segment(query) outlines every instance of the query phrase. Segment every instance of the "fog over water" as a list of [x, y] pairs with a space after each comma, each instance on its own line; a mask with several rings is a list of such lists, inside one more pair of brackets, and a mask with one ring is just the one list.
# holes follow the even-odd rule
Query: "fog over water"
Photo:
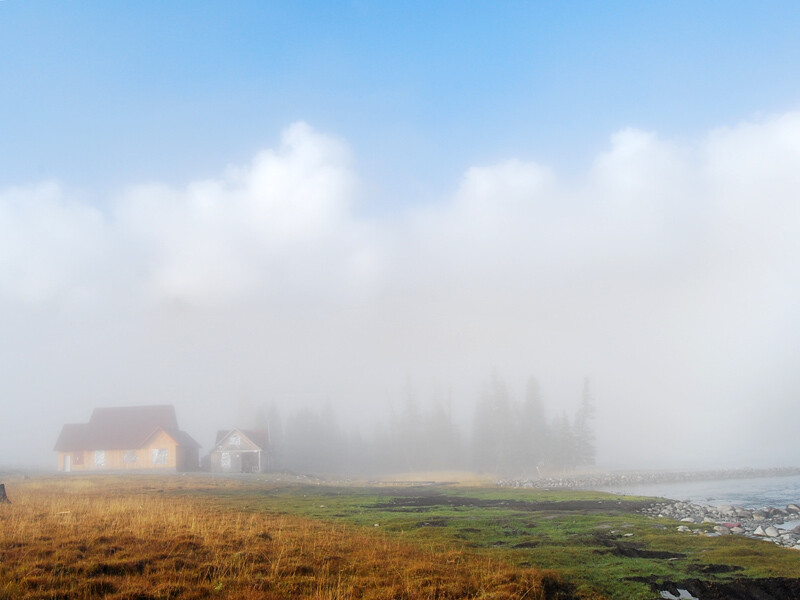
[[258, 407], [275, 404], [284, 419], [304, 407], [320, 412], [330, 406], [340, 427], [369, 433], [401, 408], [410, 381], [422, 410], [442, 401], [468, 430], [481, 386], [496, 374], [520, 400], [530, 375], [538, 377], [549, 418], [578, 409], [584, 377], [590, 377], [596, 402], [597, 465], [607, 468], [691, 468], [798, 464], [800, 316], [800, 112], [786, 112], [733, 123], [681, 141], [631, 127], [610, 133], [606, 147], [580, 172], [564, 176], [546, 163], [514, 158], [466, 167], [450, 190], [434, 201], [384, 212], [362, 183], [359, 162], [347, 139], [304, 122], [287, 123], [279, 142], [239, 165], [221, 165], [203, 178], [177, 186], [151, 182], [126, 186], [98, 202], [91, 193], [50, 180], [0, 188], [0, 464], [56, 465], [52, 447], [63, 423], [87, 421], [93, 406], [174, 403], [180, 425], [209, 451], [216, 429], [244, 425]]

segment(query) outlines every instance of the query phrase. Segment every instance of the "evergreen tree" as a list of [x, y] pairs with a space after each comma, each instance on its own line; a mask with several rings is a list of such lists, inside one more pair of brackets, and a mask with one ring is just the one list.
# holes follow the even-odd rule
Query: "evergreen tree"
[[412, 471], [420, 469], [424, 458], [421, 445], [422, 433], [422, 416], [418, 407], [417, 394], [410, 377], [406, 380], [403, 411], [400, 423], [400, 440], [402, 455], [404, 459], [403, 470]]
[[531, 376], [528, 381], [524, 400], [520, 408], [516, 426], [516, 436], [515, 451], [517, 464], [515, 465], [520, 472], [526, 474], [537, 472], [539, 464], [543, 461], [549, 442], [549, 433], [539, 384], [536, 378]]
[[558, 469], [565, 470], [572, 468], [576, 463], [576, 442], [574, 429], [565, 410], [560, 417], [555, 420], [552, 428], [551, 443], [548, 449], [548, 464]]
[[473, 442], [474, 462], [476, 469], [500, 472], [507, 472], [511, 462], [513, 443], [511, 408], [508, 392], [504, 384], [495, 373], [490, 383], [485, 386], [476, 409], [473, 431]]
[[452, 419], [452, 414], [449, 398], [443, 398], [441, 392], [436, 392], [433, 401], [433, 408], [426, 414], [423, 429], [422, 447], [424, 456], [423, 468], [434, 469], [440, 469], [453, 468], [459, 466], [462, 454], [460, 437]]
[[593, 426], [595, 414], [594, 400], [588, 377], [585, 377], [584, 381], [581, 404], [576, 414], [574, 423], [575, 443], [575, 464], [578, 466], [586, 466], [595, 464], [595, 436]]

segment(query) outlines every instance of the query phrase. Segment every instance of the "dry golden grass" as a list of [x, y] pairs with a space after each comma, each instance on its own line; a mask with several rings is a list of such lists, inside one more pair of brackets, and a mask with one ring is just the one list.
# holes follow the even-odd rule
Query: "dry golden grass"
[[200, 598], [210, 597], [251, 599], [314, 598], [324, 599], [511, 598], [541, 599], [558, 596], [562, 586], [556, 574], [517, 569], [500, 562], [445, 548], [420, 548], [373, 531], [284, 515], [238, 512], [202, 494], [182, 495], [181, 489], [227, 484], [164, 478], [87, 478], [51, 478], [14, 482], [12, 505], [0, 505], [0, 599], [78, 599], [104, 597], [113, 599]]

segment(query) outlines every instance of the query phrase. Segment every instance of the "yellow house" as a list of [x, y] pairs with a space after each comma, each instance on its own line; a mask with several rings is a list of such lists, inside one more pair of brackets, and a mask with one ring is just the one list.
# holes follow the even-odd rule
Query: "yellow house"
[[58, 469], [63, 472], [82, 471], [156, 471], [171, 472], [196, 471], [199, 466], [199, 444], [186, 433], [178, 429], [174, 408], [170, 405], [152, 406], [95, 408], [88, 423], [70, 424], [64, 425], [54, 448], [58, 453]]

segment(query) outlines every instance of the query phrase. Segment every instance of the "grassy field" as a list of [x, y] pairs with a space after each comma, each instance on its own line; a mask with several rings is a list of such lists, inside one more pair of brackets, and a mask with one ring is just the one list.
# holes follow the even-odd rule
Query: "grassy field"
[[553, 492], [473, 487], [409, 485], [339, 486], [302, 485], [249, 478], [217, 478], [198, 476], [74, 476], [5, 480], [13, 504], [0, 505], [0, 599], [35, 598], [113, 598], [117, 599], [194, 598], [492, 598], [659, 598], [658, 590], [686, 581], [710, 582], [719, 586], [769, 581], [771, 586], [796, 585], [779, 578], [800, 579], [800, 554], [767, 543], [733, 536], [712, 538], [676, 533], [675, 523], [643, 516], [635, 511], [650, 500], [587, 492]]

